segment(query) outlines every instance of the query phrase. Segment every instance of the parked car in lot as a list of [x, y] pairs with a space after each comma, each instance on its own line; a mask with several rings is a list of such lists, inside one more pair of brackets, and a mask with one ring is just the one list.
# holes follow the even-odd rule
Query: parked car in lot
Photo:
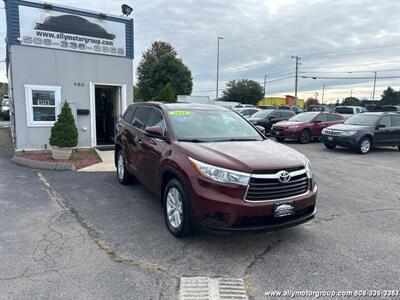
[[343, 123], [345, 119], [340, 115], [335, 113], [315, 112], [306, 112], [297, 115], [286, 121], [276, 123], [272, 128], [271, 135], [275, 137], [278, 141], [282, 141], [286, 139], [295, 139], [301, 143], [305, 144], [309, 142], [314, 138], [321, 138], [321, 131], [325, 128], [334, 124]]
[[270, 109], [274, 110], [279, 108], [278, 107], [277, 105], [260, 105], [256, 107], [259, 107], [257, 108], [263, 109], [267, 109], [272, 110]]
[[333, 149], [337, 146], [347, 147], [355, 149], [358, 153], [365, 154], [369, 152], [373, 146], [397, 146], [400, 152], [400, 114], [383, 112], [368, 112], [350, 117], [344, 124], [340, 124], [328, 127], [323, 130], [321, 139], [327, 148]]
[[374, 106], [370, 108], [370, 111], [373, 112], [386, 112], [391, 111], [396, 112], [400, 112], [400, 105], [384, 105], [380, 106]]
[[255, 105], [249, 104], [239, 104], [235, 106], [235, 109], [252, 108], [256, 108]]
[[237, 110], [236, 111], [241, 115], [244, 117], [248, 118], [250, 117], [259, 111], [261, 110], [259, 109], [258, 109], [254, 107], [255, 108], [245, 108]]
[[295, 113], [289, 110], [262, 110], [252, 115], [248, 120], [254, 125], [260, 126], [264, 127], [265, 131], [265, 134], [271, 133], [270, 132], [272, 125], [280, 121], [287, 120], [294, 116], [296, 114]]
[[334, 110], [334, 112], [340, 114], [346, 118], [346, 119], [350, 117], [355, 114], [367, 112], [367, 109], [364, 108], [359, 106], [336, 106]]
[[0, 115], [2, 116], [4, 120], [9, 120], [10, 118], [9, 103], [9, 99], [3, 99], [3, 101], [1, 103], [0, 111]]
[[294, 112], [296, 114], [298, 114], [304, 112], [304, 110], [298, 106], [296, 105], [283, 105], [285, 106], [280, 106], [279, 109], [286, 110], [290, 110]]
[[317, 111], [322, 112], [331, 112], [331, 108], [329, 106], [325, 105], [311, 105], [307, 108], [307, 112], [315, 112]]
[[160, 195], [167, 229], [175, 236], [180, 237], [191, 234], [193, 228], [199, 228], [207, 231], [225, 233], [245, 233], [283, 228], [303, 223], [314, 218], [317, 190], [309, 160], [302, 154], [290, 148], [266, 138], [253, 126], [235, 112], [225, 108], [208, 105], [175, 103], [165, 104], [148, 102], [130, 105], [117, 126], [117, 133], [115, 147], [115, 161], [118, 179], [121, 184], [127, 184], [134, 177]]

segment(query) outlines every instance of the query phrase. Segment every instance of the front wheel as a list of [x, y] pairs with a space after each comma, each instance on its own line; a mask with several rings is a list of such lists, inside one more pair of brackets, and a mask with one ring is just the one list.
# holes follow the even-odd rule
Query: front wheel
[[356, 148], [357, 152], [361, 154], [366, 154], [370, 151], [372, 146], [372, 142], [370, 138], [367, 137], [363, 137], [359, 142]]
[[304, 129], [301, 133], [301, 134], [299, 139], [300, 143], [305, 144], [309, 143], [311, 139], [311, 134], [310, 130], [306, 129]]
[[171, 179], [168, 183], [164, 191], [163, 201], [164, 211], [164, 216], [166, 223], [168, 229], [170, 233], [176, 237], [183, 237], [188, 236], [192, 234], [189, 200], [184, 188], [180, 181], [176, 179]]
[[286, 139], [285, 138], [281, 137], [275, 137], [278, 142], [282, 142]]
[[333, 144], [324, 143], [325, 147], [329, 149], [333, 149], [332, 150], [336, 148], [336, 146], [337, 145]]

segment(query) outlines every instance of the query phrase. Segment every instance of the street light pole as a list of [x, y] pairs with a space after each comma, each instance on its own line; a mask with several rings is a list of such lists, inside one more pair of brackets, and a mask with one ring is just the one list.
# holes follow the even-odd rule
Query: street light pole
[[298, 67], [300, 63], [301, 58], [297, 55], [298, 56], [292, 56], [292, 60], [295, 59], [295, 100], [297, 104], [297, 98], [298, 82]]
[[374, 80], [374, 84], [373, 91], [372, 100], [376, 99], [375, 98], [375, 92], [376, 84], [377, 72], [376, 71], [372, 72], [375, 73]]
[[322, 87], [322, 98], [321, 102], [323, 105], [324, 101], [324, 96], [325, 84], [323, 84]]
[[269, 75], [264, 75], [264, 99], [266, 96], [266, 79], [268, 76]]
[[224, 39], [223, 38], [218, 36], [217, 43], [217, 71], [216, 88], [216, 99], [214, 100], [218, 101], [218, 94], [219, 96], [218, 90], [219, 86], [218, 88], [219, 82], [219, 48], [220, 40]]

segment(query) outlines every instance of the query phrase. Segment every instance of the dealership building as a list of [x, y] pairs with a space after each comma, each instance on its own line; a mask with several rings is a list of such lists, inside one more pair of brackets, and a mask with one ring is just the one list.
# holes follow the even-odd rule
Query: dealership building
[[78, 147], [94, 147], [113, 144], [116, 122], [120, 115], [133, 100], [133, 19], [47, 3], [18, 0], [5, 0], [7, 27], [7, 72], [12, 110], [11, 119], [14, 143], [17, 150], [31, 150], [49, 147], [50, 132], [64, 101], [68, 102], [72, 108], [79, 134]]

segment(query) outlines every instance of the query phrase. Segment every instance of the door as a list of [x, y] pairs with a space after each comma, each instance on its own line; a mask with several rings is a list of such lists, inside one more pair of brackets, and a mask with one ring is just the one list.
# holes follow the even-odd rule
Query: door
[[395, 140], [395, 128], [392, 127], [392, 122], [391, 117], [390, 115], [386, 115], [381, 118], [378, 122], [377, 127], [375, 131], [375, 144], [378, 145], [391, 145]]
[[125, 153], [127, 153], [127, 160], [129, 167], [135, 174], [140, 179], [144, 179], [145, 177], [143, 169], [143, 142], [146, 137], [144, 133], [145, 125], [151, 108], [144, 106], [138, 106], [135, 111], [132, 121], [132, 126], [127, 127], [127, 130], [129, 130], [129, 138]]
[[[142, 158], [140, 168], [143, 172], [146, 181], [153, 189], [158, 190], [161, 184], [160, 171], [160, 163], [162, 155], [169, 149], [167, 142], [163, 139], [151, 137], [145, 135], [143, 139], [142, 146]], [[145, 128], [152, 127], [156, 126], [162, 128], [165, 137], [166, 133], [166, 127], [164, 119], [162, 113], [159, 109], [155, 108], [151, 108], [149, 115], [146, 122]]]
[[314, 118], [314, 122], [312, 128], [312, 136], [315, 137], [320, 137], [321, 135], [322, 129], [323, 129], [328, 126], [328, 114], [324, 113], [322, 113], [320, 114]]
[[400, 115], [391, 115], [391, 123], [393, 131], [392, 134], [394, 135], [395, 145], [396, 145], [400, 146]]

